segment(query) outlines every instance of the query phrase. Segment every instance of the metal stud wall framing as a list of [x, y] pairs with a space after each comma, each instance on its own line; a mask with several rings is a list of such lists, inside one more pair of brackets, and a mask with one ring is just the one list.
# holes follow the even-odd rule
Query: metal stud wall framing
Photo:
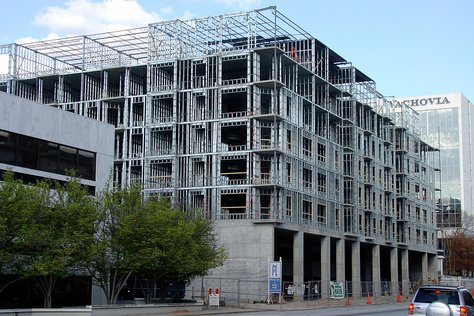
[[388, 100], [377, 92], [374, 81], [272, 7], [261, 10], [182, 21], [164, 21], [142, 28], [24, 44], [1, 45], [0, 53], [9, 59], [8, 74], [0, 74], [0, 90], [116, 125], [114, 179], [117, 184], [141, 183], [145, 193], [170, 196], [177, 205], [201, 210], [204, 215], [215, 220], [236, 219], [262, 221], [280, 220], [290, 224], [301, 224], [328, 232], [334, 236], [356, 236], [381, 243], [399, 242], [423, 249], [435, 249], [432, 222], [435, 188], [432, 153], [436, 150], [422, 140], [416, 124], [416, 115], [408, 111], [395, 112]]

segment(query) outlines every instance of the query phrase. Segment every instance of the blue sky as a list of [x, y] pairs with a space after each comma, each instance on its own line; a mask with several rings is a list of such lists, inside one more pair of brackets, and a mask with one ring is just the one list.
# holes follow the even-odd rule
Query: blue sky
[[3, 1], [0, 7], [0, 44], [43, 39], [61, 36], [87, 34], [131, 27], [144, 26], [148, 23], [163, 20], [195, 18], [250, 10], [275, 5], [282, 13], [376, 81], [378, 90], [386, 96], [404, 97], [456, 92], [461, 92], [474, 103], [474, 1], [470, 0], [331, 0], [294, 1], [274, 0], [121, 0], [21, 0], [17, 1]]

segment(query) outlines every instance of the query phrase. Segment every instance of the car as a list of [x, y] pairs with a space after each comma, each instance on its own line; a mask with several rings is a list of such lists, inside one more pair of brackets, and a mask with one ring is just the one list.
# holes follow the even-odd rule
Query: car
[[451, 310], [453, 316], [474, 316], [474, 301], [469, 290], [461, 286], [437, 285], [421, 285], [417, 290], [411, 302], [408, 307], [408, 315], [429, 316], [429, 311], [427, 315], [427, 310], [431, 303], [440, 302], [448, 305]]

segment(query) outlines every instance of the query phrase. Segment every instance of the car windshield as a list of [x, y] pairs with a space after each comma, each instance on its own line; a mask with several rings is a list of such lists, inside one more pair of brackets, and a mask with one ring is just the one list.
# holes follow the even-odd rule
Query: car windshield
[[456, 290], [444, 289], [438, 289], [420, 288], [415, 298], [415, 302], [422, 303], [431, 303], [436, 301], [440, 301], [447, 304], [456, 305], [460, 304], [458, 292]]

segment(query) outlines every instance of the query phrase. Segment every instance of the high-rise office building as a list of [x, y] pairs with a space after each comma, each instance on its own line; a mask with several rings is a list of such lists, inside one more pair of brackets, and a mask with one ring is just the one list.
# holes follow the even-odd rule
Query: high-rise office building
[[473, 105], [462, 93], [451, 93], [438, 95], [397, 98], [394, 102], [395, 106], [407, 105], [411, 107], [419, 113], [421, 130], [427, 140], [440, 149], [441, 185], [441, 192], [439, 204], [438, 225], [442, 228], [461, 227], [463, 215], [474, 216], [473, 208], [474, 198], [474, 171], [473, 167], [474, 159], [473, 145], [474, 125]]

